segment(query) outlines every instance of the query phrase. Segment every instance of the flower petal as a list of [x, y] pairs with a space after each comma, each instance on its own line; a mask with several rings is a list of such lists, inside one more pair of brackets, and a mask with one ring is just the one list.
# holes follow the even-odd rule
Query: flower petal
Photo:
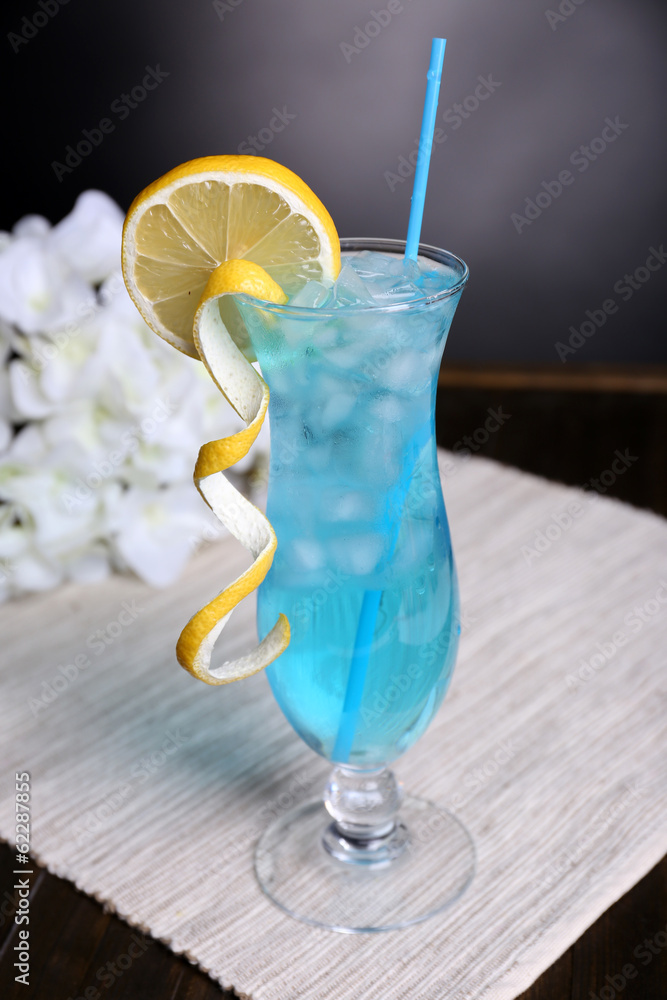
[[88, 190], [79, 196], [71, 213], [55, 226], [51, 234], [51, 244], [73, 270], [88, 281], [95, 283], [101, 282], [119, 266], [123, 213], [116, 203], [106, 194], [97, 190]]

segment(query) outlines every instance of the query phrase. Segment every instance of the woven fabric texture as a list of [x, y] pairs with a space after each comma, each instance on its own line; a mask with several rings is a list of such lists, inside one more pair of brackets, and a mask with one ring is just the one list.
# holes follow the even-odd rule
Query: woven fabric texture
[[[176, 665], [173, 648], [181, 624], [245, 565], [243, 549], [229, 538], [199, 554], [178, 586], [158, 592], [119, 576], [95, 587], [67, 587], [0, 608], [3, 640], [0, 835], [11, 842], [14, 834], [14, 771], [29, 771], [32, 783], [32, 851], [42, 863], [190, 959], [226, 987], [257, 1000], [511, 1000], [528, 987], [599, 915], [643, 876], [667, 851], [666, 657], [667, 641], [667, 524], [657, 516], [479, 459], [464, 460], [441, 452], [441, 469], [462, 591], [463, 637], [451, 690], [430, 730], [394, 767], [407, 789], [453, 810], [471, 831], [478, 851], [478, 874], [464, 898], [443, 914], [407, 930], [373, 935], [342, 935], [305, 926], [274, 908], [254, 882], [253, 847], [269, 819], [322, 788], [329, 768], [296, 737], [274, 703], [264, 676], [216, 689], [197, 683]], [[254, 608], [246, 601], [223, 634], [228, 657], [240, 655], [254, 642]]]

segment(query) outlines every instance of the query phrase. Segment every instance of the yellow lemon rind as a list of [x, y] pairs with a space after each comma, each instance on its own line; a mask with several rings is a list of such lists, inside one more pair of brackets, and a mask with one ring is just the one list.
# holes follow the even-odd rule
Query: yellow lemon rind
[[195, 314], [193, 340], [198, 353], [218, 387], [248, 426], [238, 433], [201, 446], [194, 473], [195, 485], [216, 516], [253, 556], [252, 566], [242, 574], [192, 617], [181, 633], [176, 650], [179, 663], [194, 676], [210, 685], [224, 684], [250, 676], [266, 667], [286, 649], [290, 640], [289, 621], [282, 613], [263, 641], [246, 655], [211, 669], [211, 657], [215, 643], [235, 607], [263, 581], [272, 563], [277, 543], [274, 531], [266, 517], [237, 490], [224, 475], [224, 471], [245, 456], [256, 439], [268, 409], [269, 391], [265, 382], [237, 347], [222, 321], [219, 305], [222, 296], [244, 292], [278, 304], [287, 300], [282, 290], [259, 266], [246, 261], [228, 261], [217, 267], [210, 277]]

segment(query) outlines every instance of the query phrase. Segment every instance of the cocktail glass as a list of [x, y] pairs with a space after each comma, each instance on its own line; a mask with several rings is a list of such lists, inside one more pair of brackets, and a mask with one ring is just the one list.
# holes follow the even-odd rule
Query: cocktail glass
[[[292, 626], [290, 647], [266, 670], [272, 691], [287, 720], [308, 746], [335, 765], [322, 798], [298, 805], [268, 827], [256, 850], [255, 867], [261, 887], [287, 913], [311, 924], [347, 932], [390, 930], [423, 920], [460, 898], [473, 877], [476, 855], [469, 834], [453, 815], [427, 800], [405, 795], [388, 765], [413, 745], [433, 719], [450, 683], [460, 633], [457, 579], [437, 464], [434, 423], [437, 377], [448, 330], [469, 273], [465, 263], [446, 251], [420, 245], [420, 256], [442, 274], [442, 283], [431, 287], [424, 299], [396, 304], [314, 309], [270, 305], [241, 295], [237, 302], [270, 391], [271, 457], [267, 513], [279, 540], [274, 562], [258, 594], [258, 629], [263, 638], [282, 611]], [[369, 249], [400, 257], [406, 245], [396, 240], [342, 240], [343, 254]]]

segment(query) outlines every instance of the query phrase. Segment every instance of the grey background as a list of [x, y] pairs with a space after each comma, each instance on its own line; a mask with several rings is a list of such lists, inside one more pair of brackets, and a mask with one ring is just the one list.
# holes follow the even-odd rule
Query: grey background
[[[422, 239], [455, 251], [469, 263], [472, 276], [451, 332], [445, 359], [551, 361], [558, 365], [592, 361], [667, 362], [664, 315], [667, 266], [656, 272], [624, 302], [613, 285], [646, 262], [650, 248], [667, 241], [665, 179], [667, 160], [666, 66], [667, 8], [657, 0], [451, 0], [401, 0], [402, 9], [365, 46], [360, 33], [376, 11], [386, 21], [387, 0], [225, 0], [163, 3], [156, 0], [69, 0], [15, 52], [10, 39], [39, 8], [36, 0], [5, 5], [3, 20], [6, 126], [5, 201], [0, 224], [9, 228], [23, 212], [39, 211], [55, 221], [70, 209], [78, 193], [91, 186], [105, 189], [125, 208], [143, 186], [182, 161], [209, 153], [236, 152], [247, 138], [269, 128], [276, 107], [294, 116], [261, 152], [297, 171], [327, 205], [341, 235], [401, 237], [406, 233], [412, 178], [391, 188], [385, 176], [416, 148], [431, 36], [448, 37], [438, 122], [447, 139], [434, 149]], [[575, 181], [519, 234], [510, 218], [564, 169], [570, 169]], [[51, 164], [107, 116], [116, 128], [59, 182]], [[555, 348], [610, 297], [620, 308], [563, 363]], [[570, 162], [571, 153], [601, 134], [607, 116], [628, 126], [582, 174]], [[170, 75], [122, 120], [110, 110], [115, 100], [142, 82], [146, 66], [157, 67]], [[442, 115], [475, 91], [480, 75], [501, 84], [455, 129]], [[552, 28], [545, 11], [572, 10]], [[342, 51], [357, 40], [359, 52]]]

